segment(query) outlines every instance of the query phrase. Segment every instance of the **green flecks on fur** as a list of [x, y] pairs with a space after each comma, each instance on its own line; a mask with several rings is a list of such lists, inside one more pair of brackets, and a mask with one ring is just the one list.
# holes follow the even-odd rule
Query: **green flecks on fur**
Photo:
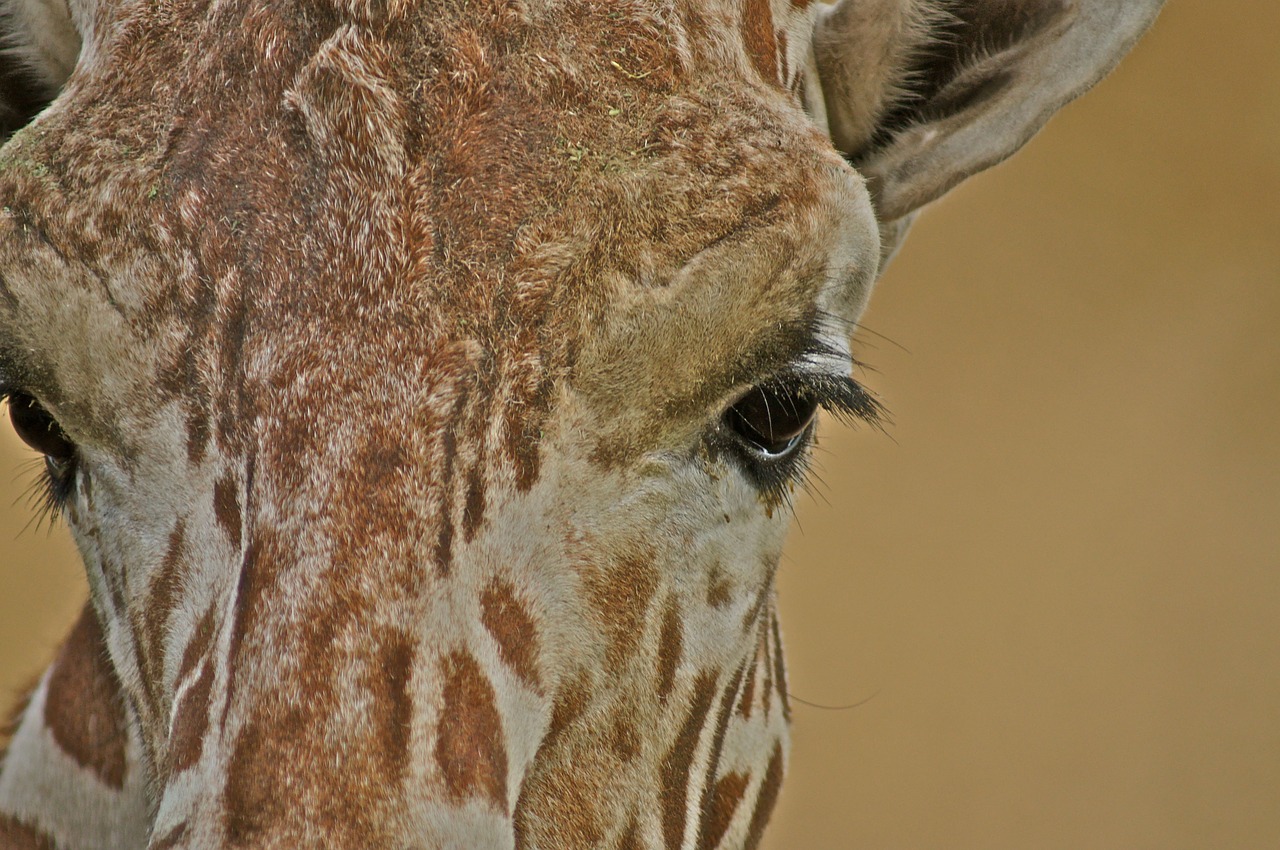
[[[616, 70], [628, 78], [634, 80], [641, 80], [647, 78], [653, 73], [653, 69], [645, 70], [630, 70], [617, 60], [610, 60], [609, 65]], [[629, 53], [626, 47], [621, 47], [618, 51], [620, 58], [629, 64], [634, 64], [638, 58]]]
[[0, 151], [0, 173], [10, 172], [23, 173], [37, 179], [45, 179], [49, 174], [48, 166], [41, 160], [34, 158], [31, 154], [32, 149], [45, 135], [43, 130], [29, 126], [19, 131], [6, 141]]
[[0, 156], [0, 173], [11, 171], [18, 172], [25, 172], [28, 176], [38, 179], [44, 179], [50, 174], [47, 165], [42, 162], [21, 154], [20, 149], [17, 151], [7, 148]]

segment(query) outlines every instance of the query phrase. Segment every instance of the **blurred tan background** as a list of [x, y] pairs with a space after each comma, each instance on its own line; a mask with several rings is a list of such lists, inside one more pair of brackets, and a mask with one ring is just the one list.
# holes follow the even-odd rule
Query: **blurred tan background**
[[[814, 496], [803, 496], [781, 582], [793, 695], [806, 701], [858, 707], [833, 711], [796, 704], [792, 764], [767, 845], [773, 848], [1280, 848], [1280, 123], [1280, 3], [1172, 0], [1154, 30], [1109, 80], [1065, 112], [1015, 160], [975, 180], [927, 212], [874, 297], [858, 353], [877, 370], [864, 377], [887, 401], [896, 422], [886, 434], [825, 428]], [[12, 692], [44, 664], [84, 598], [84, 582], [64, 530], [19, 533], [32, 514], [0, 497], [0, 691]], [[22, 492], [21, 452], [6, 425], [0, 438], [0, 494]]]

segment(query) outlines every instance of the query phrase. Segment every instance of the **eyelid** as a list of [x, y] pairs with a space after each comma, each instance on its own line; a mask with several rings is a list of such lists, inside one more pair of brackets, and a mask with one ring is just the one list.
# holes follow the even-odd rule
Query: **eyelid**
[[834, 342], [815, 337], [798, 360], [794, 369], [798, 373], [813, 373], [830, 376], [841, 376], [849, 374], [857, 364], [847, 343], [842, 340]]
[[887, 413], [874, 395], [852, 376], [853, 371], [863, 365], [853, 357], [847, 338], [842, 332], [824, 333], [820, 326], [814, 330], [808, 346], [789, 368], [760, 383], [764, 385], [780, 381], [790, 383], [813, 398], [827, 412], [844, 421], [862, 421], [878, 426], [884, 422]]
[[753, 392], [773, 392], [803, 400], [806, 411], [815, 404], [846, 423], [864, 421], [879, 429], [885, 417], [884, 409], [878, 400], [850, 374], [859, 364], [848, 354], [814, 342], [808, 351], [792, 359], [791, 364], [745, 387], [721, 414], [719, 427], [713, 432], [713, 438], [728, 446], [736, 454], [742, 471], [771, 505], [789, 503], [795, 486], [806, 486], [812, 457], [809, 448], [814, 438], [813, 417], [808, 415], [808, 424], [784, 450], [776, 453], [762, 449], [760, 444], [743, 434], [730, 419], [737, 404]]

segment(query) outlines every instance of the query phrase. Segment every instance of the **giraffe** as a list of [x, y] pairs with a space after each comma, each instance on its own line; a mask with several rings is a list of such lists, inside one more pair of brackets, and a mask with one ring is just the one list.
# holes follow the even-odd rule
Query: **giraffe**
[[872, 287], [920, 209], [969, 176], [1012, 155], [1058, 109], [1106, 74], [1153, 20], [1160, 0], [616, 0], [277, 0], [6, 0], [0, 81], [0, 384], [15, 431], [45, 459], [49, 504], [66, 522], [84, 558], [91, 602], [14, 717], [0, 776], [0, 846], [7, 848], [757, 848], [787, 769], [788, 700], [774, 585], [790, 490], [802, 480], [818, 411], [875, 422], [880, 403], [852, 379], [850, 338]]

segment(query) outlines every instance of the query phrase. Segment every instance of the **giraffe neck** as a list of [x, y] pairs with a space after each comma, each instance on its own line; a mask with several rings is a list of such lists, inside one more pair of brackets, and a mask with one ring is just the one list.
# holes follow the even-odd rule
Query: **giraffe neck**
[[[786, 725], [789, 709], [777, 619], [766, 612], [751, 634], [750, 653], [726, 674], [698, 673], [681, 700], [676, 680], [681, 638], [677, 619], [664, 624], [657, 650], [661, 668], [653, 685], [660, 697], [670, 700], [677, 725], [661, 739], [646, 738], [627, 697], [605, 691], [584, 674], [562, 686], [548, 702], [550, 721], [536, 747], [537, 756], [521, 782], [511, 817], [514, 847], [577, 846], [728, 848], [757, 846], [778, 794], [786, 758]], [[12, 739], [0, 768], [0, 835], [5, 847], [110, 848], [187, 846], [195, 831], [185, 822], [154, 830], [154, 809], [140, 729], [110, 665], [95, 613], [86, 607], [51, 665], [16, 715]], [[491, 754], [466, 766], [459, 764], [453, 778], [459, 791], [481, 785], [488, 794], [501, 787]], [[628, 798], [626, 772], [657, 774], [652, 800]], [[457, 670], [459, 695], [472, 685], [463, 661]], [[598, 794], [614, 785], [622, 794]]]

